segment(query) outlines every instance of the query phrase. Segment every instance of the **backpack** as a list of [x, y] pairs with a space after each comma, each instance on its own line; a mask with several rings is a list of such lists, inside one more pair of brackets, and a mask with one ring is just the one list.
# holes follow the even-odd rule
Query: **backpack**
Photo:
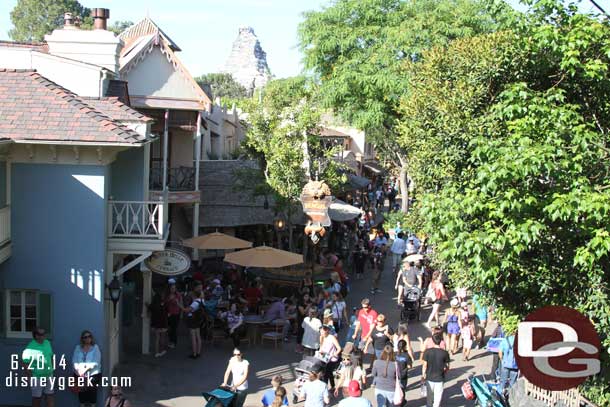
[[[509, 338], [505, 338], [506, 341], [508, 345], [508, 349], [502, 354], [502, 367], [508, 369], [517, 370], [518, 368], [517, 364], [515, 359], [513, 346], [510, 341]], [[514, 342], [514, 338], [513, 336], [513, 340]]]

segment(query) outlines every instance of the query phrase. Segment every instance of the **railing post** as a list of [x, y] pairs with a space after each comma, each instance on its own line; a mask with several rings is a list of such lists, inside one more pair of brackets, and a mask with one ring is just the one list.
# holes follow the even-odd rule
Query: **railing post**
[[108, 216], [107, 223], [108, 233], [107, 231], [108, 236], [114, 235], [113, 234], [113, 221], [112, 217], [113, 211], [113, 202], [111, 201], [112, 197], [110, 197], [110, 199], [108, 203]]

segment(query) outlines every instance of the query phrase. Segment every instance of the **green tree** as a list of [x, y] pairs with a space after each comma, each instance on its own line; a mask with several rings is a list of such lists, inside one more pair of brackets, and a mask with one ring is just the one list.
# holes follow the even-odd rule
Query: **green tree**
[[[610, 348], [610, 236], [607, 226], [610, 221], [610, 135], [610, 22], [578, 13], [576, 7], [551, 0], [529, 1], [533, 12], [514, 21], [511, 32], [458, 41], [423, 55], [424, 64], [407, 66], [411, 93], [402, 99], [401, 143], [408, 143], [419, 158], [414, 159], [414, 177], [431, 180], [425, 186], [421, 212], [440, 261], [455, 282], [469, 287], [494, 302], [506, 320], [516, 321], [539, 307], [551, 304], [573, 306], [593, 320], [605, 349]], [[610, 405], [608, 378], [610, 364], [607, 352], [602, 352], [603, 376], [595, 378], [585, 389], [598, 405]]]
[[71, 12], [74, 17], [79, 16], [82, 20], [81, 28], [90, 28], [92, 25], [92, 20], [90, 16], [90, 9], [84, 7], [76, 0], [19, 0], [10, 15], [14, 28], [9, 31], [9, 35], [14, 41], [33, 42], [38, 42], [44, 40], [44, 35], [49, 34], [55, 29], [63, 26], [63, 17], [65, 12]]
[[210, 73], [194, 78], [203, 89], [205, 84], [211, 87], [212, 95], [209, 96], [213, 99], [219, 97], [222, 99], [241, 99], [249, 96], [247, 89], [235, 80], [231, 74], [227, 73]]
[[[490, 13], [486, 12], [483, 1], [473, 0], [424, 0], [412, 1], [390, 0], [338, 0], [319, 11], [305, 12], [305, 21], [299, 26], [300, 47], [305, 56], [304, 60], [306, 68], [312, 70], [320, 80], [320, 95], [322, 106], [333, 109], [356, 127], [365, 129], [376, 145], [377, 149], [401, 169], [401, 191], [406, 198], [406, 183], [409, 160], [408, 151], [398, 145], [395, 124], [400, 115], [398, 109], [400, 98], [408, 91], [404, 65], [407, 60], [420, 60], [422, 51], [436, 45], [443, 45], [456, 38], [471, 36], [495, 30], [496, 24]], [[407, 198], [403, 199], [403, 209], [406, 209]]]
[[119, 20], [112, 23], [108, 28], [108, 30], [113, 32], [117, 35], [118, 35], [134, 24], [132, 21], [124, 20]]

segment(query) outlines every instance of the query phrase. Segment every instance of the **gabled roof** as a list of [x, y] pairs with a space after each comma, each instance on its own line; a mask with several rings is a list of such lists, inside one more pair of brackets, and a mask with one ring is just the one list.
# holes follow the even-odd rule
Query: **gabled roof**
[[137, 23], [131, 26], [121, 33], [119, 34], [119, 38], [124, 41], [125, 45], [121, 55], [122, 57], [127, 49], [131, 47], [134, 41], [143, 36], [159, 33], [168, 43], [170, 47], [173, 51], [182, 51], [175, 42], [148, 17], [146, 17]]
[[129, 72], [140, 63], [145, 60], [147, 55], [151, 53], [155, 47], [159, 47], [160, 51], [167, 57], [168, 62], [172, 64], [175, 70], [179, 72], [195, 94], [197, 94], [199, 101], [211, 105], [211, 100], [207, 93], [202, 89], [176, 55], [172, 49], [171, 44], [162, 33], [159, 31], [151, 34], [146, 34], [134, 39], [129, 46], [126, 45], [121, 53], [120, 62], [120, 70], [122, 77], [126, 77]]
[[125, 122], [148, 122], [153, 121], [153, 119], [138, 112], [137, 110], [133, 109], [120, 101], [118, 97], [104, 97], [102, 98], [83, 98], [86, 102], [86, 103], [100, 112], [118, 121]]
[[146, 137], [122, 125], [118, 121], [97, 109], [85, 99], [50, 81], [33, 70], [0, 69], [0, 139], [28, 142], [70, 142], [100, 144], [138, 145], [148, 141]]

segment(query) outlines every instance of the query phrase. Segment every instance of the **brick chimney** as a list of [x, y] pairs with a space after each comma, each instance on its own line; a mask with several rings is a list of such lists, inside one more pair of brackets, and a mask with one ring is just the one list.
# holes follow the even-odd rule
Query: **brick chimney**
[[123, 45], [122, 41], [112, 32], [106, 30], [107, 26], [107, 20], [110, 14], [108, 9], [100, 8], [96, 8], [90, 13], [94, 20], [94, 30], [80, 30], [75, 19], [70, 12], [64, 15], [64, 24], [63, 28], [54, 30], [52, 34], [44, 36], [49, 48], [50, 54], [64, 57], [100, 66], [108, 69], [113, 72], [118, 73], [119, 69], [119, 59], [120, 51]]
[[94, 20], [94, 29], [99, 30], [107, 30], [107, 21], [110, 16], [109, 9], [101, 8], [96, 8], [91, 10], [91, 16]]

